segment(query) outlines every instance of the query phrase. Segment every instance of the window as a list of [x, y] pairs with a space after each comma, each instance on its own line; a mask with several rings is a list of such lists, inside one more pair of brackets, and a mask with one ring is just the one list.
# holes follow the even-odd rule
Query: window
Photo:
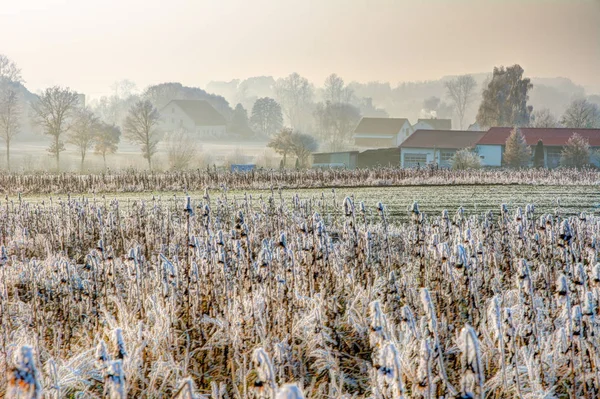
[[440, 152], [440, 165], [443, 166], [449, 166], [452, 158], [454, 155], [456, 151], [452, 150], [443, 150], [441, 151]]
[[408, 167], [425, 166], [427, 163], [427, 154], [410, 153], [406, 153], [404, 156], [404, 167]]

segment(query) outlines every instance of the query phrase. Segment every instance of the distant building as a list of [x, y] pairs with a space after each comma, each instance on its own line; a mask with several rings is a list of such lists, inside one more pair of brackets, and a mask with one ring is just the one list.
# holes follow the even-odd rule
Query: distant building
[[196, 133], [205, 137], [222, 137], [226, 135], [226, 119], [208, 102], [204, 100], [172, 100], [160, 110], [161, 121], [161, 125], [164, 130], [171, 131], [181, 129], [191, 133]]
[[[544, 161], [545, 167], [553, 168], [558, 166], [563, 148], [574, 133], [576, 133], [588, 140], [590, 147], [595, 150], [600, 149], [600, 129], [582, 129], [560, 128], [520, 128], [521, 131], [528, 145], [532, 147], [532, 160], [534, 154], [533, 147], [537, 145], [537, 141], [541, 139], [544, 145]], [[489, 129], [477, 144], [477, 150], [481, 157], [483, 166], [494, 166], [498, 167], [503, 165], [503, 159], [505, 143], [513, 128], [507, 127], [494, 127]], [[600, 167], [600, 161], [596, 158], [592, 157], [591, 162]]]
[[407, 118], [373, 118], [363, 117], [355, 129], [353, 136], [356, 147], [371, 148], [383, 148], [396, 147], [412, 133], [413, 129]]
[[360, 168], [394, 167], [400, 167], [400, 147], [392, 147], [390, 148], [371, 149], [363, 151], [358, 154], [358, 158], [357, 167]]
[[452, 119], [418, 119], [417, 123], [413, 127], [413, 131], [422, 130], [452, 130]]
[[339, 168], [354, 169], [357, 165], [357, 161], [358, 151], [347, 151], [343, 152], [319, 153], [312, 153], [312, 168], [333, 168], [337, 167]]
[[482, 132], [451, 130], [417, 130], [400, 145], [400, 162], [402, 166], [406, 168], [410, 167], [423, 166], [430, 164], [436, 164], [442, 167], [449, 167], [451, 159], [458, 150], [466, 148], [474, 148], [478, 142], [486, 133]]

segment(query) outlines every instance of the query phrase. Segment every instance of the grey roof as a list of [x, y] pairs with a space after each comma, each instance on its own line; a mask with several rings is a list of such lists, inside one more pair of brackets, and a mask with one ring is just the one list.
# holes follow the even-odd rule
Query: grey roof
[[421, 119], [418, 119], [417, 123], [421, 122], [429, 124], [434, 130], [451, 130], [452, 128], [452, 120], [450, 119], [425, 119], [419, 118]]
[[163, 109], [168, 108], [171, 104], [175, 104], [181, 108], [194, 122], [196, 126], [223, 126], [227, 123], [225, 119], [208, 101], [202, 100], [171, 100]]
[[358, 134], [380, 134], [393, 135], [399, 133], [403, 125], [407, 122], [407, 118], [377, 118], [363, 117], [353, 133]]
[[487, 132], [448, 130], [444, 131], [440, 130], [417, 130], [404, 141], [400, 146], [402, 148], [433, 148], [454, 149], [458, 149], [474, 147], [477, 143]]

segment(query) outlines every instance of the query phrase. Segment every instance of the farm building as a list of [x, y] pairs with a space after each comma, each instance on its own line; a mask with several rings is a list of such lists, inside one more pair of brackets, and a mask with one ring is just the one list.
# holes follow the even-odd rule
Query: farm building
[[393, 147], [391, 148], [386, 148], [366, 150], [359, 153], [357, 165], [358, 168], [368, 168], [396, 166], [400, 166], [400, 147]]
[[407, 167], [424, 166], [428, 164], [436, 164], [442, 167], [450, 167], [449, 161], [453, 157], [457, 150], [468, 148], [474, 148], [477, 143], [486, 133], [484, 132], [451, 130], [417, 130], [400, 145], [400, 162], [403, 167]]
[[452, 119], [418, 119], [417, 123], [413, 127], [413, 131], [422, 130], [452, 130]]
[[312, 153], [313, 160], [312, 165], [315, 168], [320, 168], [337, 167], [350, 169], [354, 169], [357, 165], [357, 161], [358, 151], [346, 151], [344, 152], [318, 153]]
[[209, 102], [202, 100], [173, 100], [160, 110], [161, 122], [161, 127], [166, 131], [172, 131], [180, 129], [207, 137], [223, 137], [226, 133], [226, 120]]
[[363, 117], [355, 129], [353, 136], [355, 145], [359, 147], [368, 148], [383, 148], [396, 147], [410, 135], [414, 131], [409, 121], [405, 118], [377, 118]]
[[[574, 133], [576, 133], [587, 139], [592, 149], [600, 149], [600, 129], [582, 129], [560, 128], [521, 128], [521, 131], [528, 145], [532, 147], [532, 158], [533, 156], [533, 147], [537, 145], [538, 140], [542, 140], [544, 147], [544, 163], [546, 167], [551, 168], [558, 167], [562, 150]], [[483, 165], [488, 166], [498, 167], [503, 165], [503, 156], [505, 143], [513, 128], [507, 127], [491, 127], [477, 143], [477, 150], [481, 158]], [[598, 166], [600, 166], [598, 159], [593, 158], [591, 161]]]

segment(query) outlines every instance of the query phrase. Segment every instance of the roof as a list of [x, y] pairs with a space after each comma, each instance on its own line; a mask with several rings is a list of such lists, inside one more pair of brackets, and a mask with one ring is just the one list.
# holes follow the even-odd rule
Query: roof
[[354, 133], [357, 134], [380, 135], [394, 135], [400, 132], [402, 126], [409, 121], [405, 118], [381, 118], [363, 117], [355, 129]]
[[421, 118], [417, 120], [417, 123], [423, 122], [428, 124], [435, 130], [451, 130], [452, 126], [452, 120], [450, 119], [421, 119]]
[[400, 146], [402, 148], [435, 148], [458, 149], [474, 147], [478, 142], [487, 132], [452, 130], [427, 130], [419, 129], [407, 138]]
[[[590, 146], [596, 147], [600, 146], [600, 129], [582, 129], [560, 128], [520, 128], [528, 145], [536, 145], [539, 139], [547, 146], [564, 146], [575, 132], [588, 140]], [[504, 145], [512, 130], [510, 127], [491, 127], [477, 144], [482, 145]]]
[[202, 100], [171, 100], [163, 109], [163, 110], [173, 104], [175, 104], [181, 108], [185, 114], [189, 116], [194, 122], [196, 126], [219, 126], [226, 125], [226, 120], [208, 101]]
[[353, 154], [358, 153], [360, 152], [356, 150], [352, 150], [350, 151], [346, 151], [330, 152], [312, 153], [312, 155], [326, 155], [343, 154]]

